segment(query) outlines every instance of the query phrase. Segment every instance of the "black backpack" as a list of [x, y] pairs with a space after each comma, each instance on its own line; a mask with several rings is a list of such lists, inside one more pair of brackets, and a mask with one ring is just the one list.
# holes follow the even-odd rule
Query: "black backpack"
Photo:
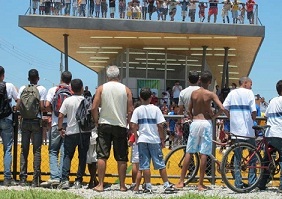
[[12, 112], [12, 107], [10, 105], [11, 99], [8, 99], [8, 96], [6, 88], [6, 82], [0, 82], [0, 119], [2, 119], [9, 116]]
[[92, 97], [85, 97], [81, 102], [77, 110], [76, 115], [76, 119], [78, 123], [80, 131], [87, 132], [91, 132], [92, 129], [95, 128], [94, 120], [93, 120], [91, 112], [92, 104]]

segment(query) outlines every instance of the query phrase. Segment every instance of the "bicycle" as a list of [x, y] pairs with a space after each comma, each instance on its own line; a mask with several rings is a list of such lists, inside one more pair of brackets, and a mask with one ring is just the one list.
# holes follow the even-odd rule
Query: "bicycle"
[[[228, 188], [238, 193], [244, 193], [249, 192], [256, 188], [261, 180], [263, 175], [263, 170], [268, 170], [270, 174], [268, 182], [280, 171], [279, 158], [280, 154], [278, 152], [274, 147], [270, 146], [266, 140], [265, 135], [266, 129], [270, 128], [269, 124], [264, 126], [254, 126], [253, 128], [256, 132], [260, 131], [261, 135], [260, 139], [256, 141], [256, 146], [243, 142], [235, 142], [225, 153], [222, 159], [221, 166], [221, 171], [222, 179]], [[261, 154], [264, 148], [266, 149], [266, 154], [263, 155], [268, 157], [268, 161], [264, 162]], [[240, 176], [242, 180], [234, 179], [235, 173]], [[252, 180], [249, 184], [249, 179]], [[244, 138], [250, 138], [249, 136]]]
[[[186, 152], [186, 145], [180, 145], [169, 152], [165, 158], [166, 169], [170, 178], [179, 180]], [[193, 182], [199, 170], [200, 164], [200, 160], [199, 153], [193, 153], [191, 157], [189, 165], [186, 176], [186, 181], [185, 179], [184, 185], [186, 185], [191, 182]], [[218, 160], [212, 155], [208, 155], [208, 159], [209, 157], [211, 162], [212, 160], [216, 163], [217, 167], [217, 170], [220, 174], [220, 168], [221, 164], [219, 160]], [[213, 141], [216, 145], [225, 146], [229, 146], [231, 142], [224, 143], [220, 143], [213, 140]], [[206, 170], [207, 175], [211, 175], [211, 173], [207, 171], [207, 170], [211, 170], [207, 168]]]

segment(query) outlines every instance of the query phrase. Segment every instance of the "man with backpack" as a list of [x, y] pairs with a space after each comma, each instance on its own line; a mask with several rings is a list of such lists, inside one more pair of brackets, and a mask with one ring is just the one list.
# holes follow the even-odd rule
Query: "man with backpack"
[[30, 141], [32, 137], [33, 153], [34, 156], [33, 161], [33, 170], [34, 168], [33, 176], [32, 187], [38, 187], [40, 183], [40, 179], [41, 171], [40, 167], [41, 165], [41, 156], [42, 134], [42, 113], [44, 110], [44, 103], [46, 96], [47, 92], [46, 88], [42, 86], [37, 84], [39, 80], [39, 72], [35, 69], [31, 69], [28, 73], [29, 84], [21, 87], [18, 94], [17, 99], [17, 110], [19, 110], [21, 115], [22, 121], [21, 129], [22, 133], [21, 153], [20, 158], [20, 185], [23, 186], [27, 185], [27, 173], [28, 157], [30, 145]]
[[[61, 182], [58, 187], [60, 189], [70, 189], [69, 176], [72, 158], [73, 158], [77, 146], [78, 148], [78, 154], [79, 162], [77, 174], [74, 185], [74, 188], [82, 188], [83, 176], [85, 173], [87, 153], [89, 147], [90, 139], [90, 129], [94, 127], [92, 126], [89, 130], [88, 126], [82, 126], [89, 121], [83, 117], [77, 118], [77, 113], [81, 105], [85, 105], [86, 101], [82, 95], [84, 90], [83, 89], [83, 82], [79, 79], [73, 79], [71, 82], [71, 87], [74, 94], [66, 99], [64, 101], [59, 111], [60, 113], [58, 119], [58, 130], [64, 139], [64, 155], [62, 173], [62, 177]], [[67, 126], [65, 130], [63, 127], [63, 121], [66, 115], [67, 117]], [[87, 110], [83, 110], [84, 114], [82, 115], [87, 116], [86, 112], [88, 112]]]
[[[64, 148], [63, 144], [64, 140], [60, 135], [60, 133], [58, 130], [58, 118], [59, 110], [65, 98], [66, 98], [72, 95], [70, 84], [72, 78], [72, 74], [68, 71], [64, 71], [61, 75], [60, 85], [50, 88], [47, 93], [45, 105], [48, 112], [52, 112], [52, 127], [51, 131], [49, 135], [49, 158], [50, 178], [48, 181], [41, 183], [41, 187], [50, 187], [54, 185], [59, 185], [62, 175], [62, 169], [64, 153]], [[62, 127], [66, 130], [67, 122], [67, 118], [64, 118]], [[60, 152], [60, 162], [58, 156]]]
[[12, 103], [12, 98], [16, 101], [18, 93], [15, 87], [12, 83], [8, 83], [4, 82], [5, 70], [1, 65], [0, 68], [0, 135], [2, 139], [3, 147], [4, 161], [3, 159], [4, 165], [4, 180], [3, 185], [6, 186], [11, 186], [16, 185], [16, 183], [12, 177], [11, 170], [12, 160], [12, 156], [13, 134], [13, 129], [12, 112], [11, 101]]

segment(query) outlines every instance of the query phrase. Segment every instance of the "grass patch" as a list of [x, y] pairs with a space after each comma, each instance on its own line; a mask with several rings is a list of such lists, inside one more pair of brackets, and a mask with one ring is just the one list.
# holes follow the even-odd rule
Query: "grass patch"
[[[207, 196], [203, 194], [191, 193], [187, 193], [189, 194], [186, 194], [182, 196], [176, 196], [166, 197], [164, 198], [171, 199], [233, 199], [232, 197], [228, 197], [212, 196]], [[93, 199], [110, 199], [108, 198], [110, 197], [105, 198], [107, 197], [99, 197], [95, 196], [95, 197], [90, 198]], [[149, 197], [149, 199], [163, 199], [163, 197], [159, 196], [161, 197]], [[131, 198], [127, 198], [130, 199], [138, 199], [142, 197], [129, 197]], [[121, 199], [123, 198], [115, 197], [117, 199]], [[145, 196], [144, 194], [144, 197], [145, 198], [148, 198], [146, 197]], [[112, 197], [109, 198], [113, 198], [114, 197]]]
[[232, 199], [231, 197], [227, 197], [213, 196], [207, 196], [203, 194], [191, 193], [187, 194], [186, 194], [182, 196], [177, 196], [172, 198], [177, 199]]
[[10, 190], [6, 189], [8, 190], [0, 190], [0, 198], [3, 199], [83, 199], [83, 197], [78, 196], [72, 193], [64, 191], [55, 191], [39, 190], [35, 189], [21, 190]]

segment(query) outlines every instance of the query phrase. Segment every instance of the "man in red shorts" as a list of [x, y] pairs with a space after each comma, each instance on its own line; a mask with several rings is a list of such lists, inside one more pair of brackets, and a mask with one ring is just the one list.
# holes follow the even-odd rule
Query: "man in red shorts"
[[210, 4], [209, 8], [208, 17], [208, 22], [210, 22], [211, 15], [214, 15], [214, 23], [216, 23], [218, 11], [218, 0], [209, 0], [209, 4]]

